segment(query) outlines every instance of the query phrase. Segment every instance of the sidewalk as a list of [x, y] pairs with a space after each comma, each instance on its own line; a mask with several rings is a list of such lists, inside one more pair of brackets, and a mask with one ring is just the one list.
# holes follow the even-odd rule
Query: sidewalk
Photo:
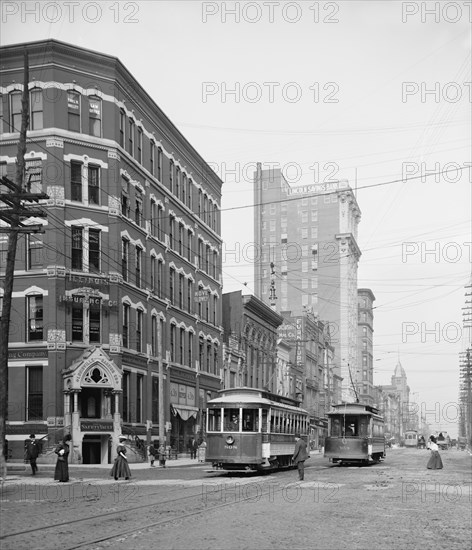
[[[166, 468], [197, 466], [209, 465], [209, 463], [204, 463], [200, 462], [196, 459], [192, 459], [185, 457], [171, 460], [166, 460]], [[26, 464], [22, 461], [14, 462], [10, 460], [7, 464], [7, 473], [14, 472], [30, 471], [30, 465]], [[101, 469], [110, 469], [112, 464], [69, 464], [69, 469], [79, 468], [82, 469], [92, 469], [96, 468]], [[150, 469], [150, 464], [148, 460], [147, 462], [130, 463], [131, 470]], [[42, 469], [55, 469], [55, 464], [51, 463], [42, 463], [38, 459], [38, 466]], [[160, 469], [157, 459], [155, 462], [155, 468]]]

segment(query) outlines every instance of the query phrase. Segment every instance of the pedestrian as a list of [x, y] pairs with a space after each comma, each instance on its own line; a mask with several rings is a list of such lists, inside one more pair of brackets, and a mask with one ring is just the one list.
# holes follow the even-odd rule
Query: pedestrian
[[309, 456], [307, 452], [307, 446], [305, 441], [301, 437], [301, 436], [298, 432], [295, 436], [296, 443], [292, 460], [297, 466], [300, 481], [304, 481], [304, 465], [305, 461]]
[[196, 459], [197, 450], [198, 448], [198, 444], [195, 438], [192, 438], [190, 442], [190, 451], [191, 459]]
[[58, 455], [55, 470], [54, 476], [54, 480], [61, 482], [69, 482], [68, 457], [70, 450], [68, 442], [72, 439], [70, 434], [66, 434], [63, 440], [56, 448], [54, 452]]
[[120, 434], [119, 439], [119, 443], [117, 447], [117, 456], [115, 459], [110, 475], [116, 480], [121, 477], [124, 477], [127, 481], [131, 476], [131, 474], [126, 455], [126, 447], [123, 442], [128, 438], [125, 436]]
[[159, 465], [163, 467], [164, 468], [166, 468], [166, 448], [165, 444], [161, 444], [158, 449], [158, 451]]
[[155, 458], [156, 452], [156, 450], [153, 444], [149, 445], [149, 451], [150, 466], [153, 467], [154, 467]]
[[432, 434], [430, 437], [429, 447], [431, 451], [431, 456], [427, 464], [427, 469], [442, 469], [443, 465], [441, 457], [439, 453], [439, 449], [436, 438]]
[[32, 471], [32, 475], [36, 475], [38, 471], [37, 463], [37, 459], [40, 453], [40, 447], [38, 442], [36, 441], [35, 434], [30, 434], [29, 439], [25, 443], [25, 461], [29, 461]]

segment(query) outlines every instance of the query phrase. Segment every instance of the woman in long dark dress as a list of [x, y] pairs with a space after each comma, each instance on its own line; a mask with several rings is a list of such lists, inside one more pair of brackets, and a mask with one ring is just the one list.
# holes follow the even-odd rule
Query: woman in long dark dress
[[431, 456], [427, 464], [427, 469], [442, 469], [443, 465], [441, 457], [439, 453], [439, 448], [437, 444], [435, 436], [430, 436], [430, 443], [429, 447], [431, 451]]
[[58, 456], [56, 464], [54, 476], [54, 480], [61, 482], [69, 482], [68, 457], [70, 451], [68, 442], [72, 439], [70, 433], [64, 437], [62, 442], [56, 447], [55, 452]]
[[123, 442], [127, 439], [126, 436], [119, 436], [119, 444], [117, 447], [117, 456], [116, 458], [110, 474], [116, 480], [121, 477], [123, 477], [127, 480], [131, 477], [131, 473], [126, 456], [126, 448]]

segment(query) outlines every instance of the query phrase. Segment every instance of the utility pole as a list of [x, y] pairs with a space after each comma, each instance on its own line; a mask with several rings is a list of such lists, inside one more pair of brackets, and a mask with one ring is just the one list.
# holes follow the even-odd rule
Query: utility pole
[[[40, 208], [32, 209], [25, 206], [25, 202], [37, 202], [41, 199], [48, 199], [47, 195], [43, 193], [30, 193], [30, 182], [25, 182], [25, 169], [26, 135], [29, 122], [29, 93], [28, 84], [29, 80], [28, 59], [27, 52], [25, 52], [24, 69], [24, 84], [22, 98], [22, 109], [21, 126], [17, 154], [16, 178], [14, 183], [5, 176], [0, 179], [0, 218], [8, 225], [0, 227], [0, 233], [8, 233], [8, 244], [4, 282], [3, 309], [0, 324], [0, 442], [2, 446], [1, 459], [1, 474], [5, 475], [7, 455], [5, 456], [6, 423], [8, 418], [8, 361], [9, 331], [16, 253], [18, 238], [19, 233], [38, 233], [43, 232], [41, 225], [33, 226], [24, 225], [23, 221], [33, 216], [38, 217], [46, 217], [46, 212]], [[8, 192], [4, 192], [7, 187]]]
[[158, 372], [159, 376], [158, 397], [158, 409], [159, 431], [159, 446], [165, 445], [165, 418], [164, 395], [164, 375], [162, 353], [162, 343], [161, 322], [159, 318], [157, 335], [158, 357]]

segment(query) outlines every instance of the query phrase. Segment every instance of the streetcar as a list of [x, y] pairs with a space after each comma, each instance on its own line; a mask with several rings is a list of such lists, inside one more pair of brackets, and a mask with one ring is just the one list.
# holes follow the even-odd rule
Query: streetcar
[[324, 456], [334, 463], [344, 464], [351, 463], [366, 464], [379, 461], [386, 456], [386, 448], [384, 430], [384, 421], [377, 408], [367, 405], [357, 403], [334, 405], [333, 410], [328, 413], [328, 436], [325, 440], [325, 447]]
[[417, 448], [418, 446], [418, 435], [416, 430], [406, 430], [404, 434], [404, 446], [408, 448]]
[[299, 433], [307, 443], [309, 428], [309, 413], [302, 409], [298, 401], [259, 389], [242, 387], [221, 390], [218, 397], [207, 402], [206, 438], [207, 442], [206, 462], [211, 462], [214, 467], [226, 470], [242, 470], [246, 471], [271, 470], [292, 466], [292, 457], [295, 445], [295, 434]]

